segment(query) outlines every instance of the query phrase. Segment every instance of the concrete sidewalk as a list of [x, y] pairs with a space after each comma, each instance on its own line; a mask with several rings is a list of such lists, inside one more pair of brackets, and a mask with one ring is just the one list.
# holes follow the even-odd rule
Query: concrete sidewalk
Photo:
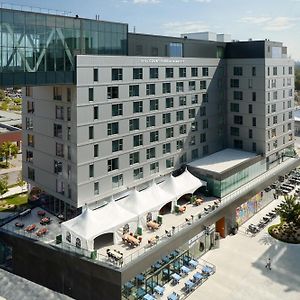
[[3, 199], [7, 197], [23, 193], [27, 192], [27, 186], [26, 184], [22, 187], [18, 186], [10, 188], [9, 189], [7, 192], [0, 196], [0, 199]]

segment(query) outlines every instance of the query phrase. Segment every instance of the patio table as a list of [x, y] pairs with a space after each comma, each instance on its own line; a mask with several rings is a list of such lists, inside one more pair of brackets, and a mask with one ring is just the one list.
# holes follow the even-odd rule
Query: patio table
[[203, 275], [201, 273], [197, 272], [193, 275], [193, 277], [196, 281], [200, 281], [203, 277]]
[[203, 266], [202, 272], [207, 274], [210, 275], [212, 273], [213, 269], [211, 267], [207, 266], [205, 266], [204, 268]]
[[170, 260], [171, 259], [167, 256], [164, 256], [162, 259], [162, 260], [164, 263], [168, 263]]
[[158, 295], [163, 295], [165, 288], [160, 286], [161, 285], [157, 285], [154, 289], [156, 293], [160, 294]]
[[142, 274], [138, 274], [135, 278], [136, 278], [136, 280], [141, 282], [144, 281], [144, 276]]
[[192, 259], [192, 260], [189, 261], [189, 265], [194, 268], [196, 268], [198, 266], [198, 262], [197, 261]]
[[138, 298], [140, 298], [144, 296], [145, 294], [146, 296], [146, 291], [142, 288], [138, 288], [136, 292], [137, 299]]
[[189, 280], [185, 282], [185, 286], [187, 291], [190, 291], [194, 286], [195, 284], [191, 281]]
[[177, 294], [173, 292], [173, 293], [168, 296], [167, 299], [170, 300], [178, 300], [179, 298]]
[[175, 250], [170, 253], [170, 254], [172, 258], [176, 257], [179, 253], [179, 251]]
[[133, 288], [134, 285], [129, 281], [130, 282], [126, 282], [124, 285], [125, 288], [129, 290]]
[[173, 279], [175, 283], [179, 283], [179, 282], [181, 278], [181, 276], [176, 273], [173, 273], [171, 276]]
[[154, 267], [156, 270], [162, 267], [163, 266], [159, 263], [157, 261], [154, 265]]

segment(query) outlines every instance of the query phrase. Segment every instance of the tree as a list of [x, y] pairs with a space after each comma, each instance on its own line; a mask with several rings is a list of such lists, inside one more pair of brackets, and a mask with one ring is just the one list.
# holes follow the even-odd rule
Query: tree
[[6, 175], [2, 176], [0, 178], [0, 195], [2, 195], [8, 191], [8, 176]]
[[18, 148], [16, 144], [13, 143], [8, 141], [9, 142], [4, 142], [1, 146], [0, 150], [0, 154], [5, 158], [6, 162], [6, 168], [8, 165], [8, 161], [10, 157], [14, 157], [15, 158], [18, 152]]
[[20, 186], [23, 192], [23, 188], [26, 183], [23, 179], [22, 171], [21, 170], [18, 176], [17, 181], [18, 186]]
[[5, 96], [6, 97], [5, 93], [1, 88], [0, 91], [0, 101], [4, 100]]
[[282, 206], [278, 210], [279, 216], [280, 214], [281, 219], [287, 223], [292, 223], [300, 225], [300, 204], [297, 200], [297, 197], [294, 195], [288, 195], [284, 196], [285, 201], [284, 201]]

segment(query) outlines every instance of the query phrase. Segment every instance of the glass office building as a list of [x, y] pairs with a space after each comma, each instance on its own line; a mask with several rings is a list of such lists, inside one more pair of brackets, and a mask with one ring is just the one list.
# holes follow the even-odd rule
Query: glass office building
[[0, 9], [0, 31], [1, 35], [0, 60], [0, 86], [63, 84], [75, 84], [75, 56], [79, 54], [127, 55], [127, 43], [128, 25], [126, 24], [83, 19], [76, 17], [70, 17], [4, 9]]

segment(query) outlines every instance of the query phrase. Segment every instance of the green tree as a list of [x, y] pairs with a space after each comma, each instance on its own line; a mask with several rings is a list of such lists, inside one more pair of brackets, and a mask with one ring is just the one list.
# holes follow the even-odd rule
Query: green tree
[[18, 148], [16, 144], [13, 143], [8, 141], [9, 142], [4, 142], [1, 146], [0, 150], [0, 154], [5, 158], [6, 162], [6, 168], [8, 165], [8, 159], [9, 161], [10, 157], [14, 157], [15, 158], [18, 152]]
[[1, 88], [0, 91], [0, 101], [4, 100], [5, 96], [6, 97], [5, 93]]
[[298, 201], [296, 196], [294, 195], [286, 195], [285, 197], [284, 195], [285, 202], [284, 200], [283, 204], [279, 210], [278, 208], [278, 212], [282, 220], [286, 222], [287, 223], [293, 223], [299, 225], [300, 219], [300, 204]]
[[8, 191], [8, 176], [6, 175], [2, 176], [0, 178], [0, 195], [2, 195]]
[[23, 188], [26, 183], [23, 179], [23, 175], [21, 170], [18, 176], [17, 181], [18, 187], [19, 185], [22, 189], [23, 191]]

